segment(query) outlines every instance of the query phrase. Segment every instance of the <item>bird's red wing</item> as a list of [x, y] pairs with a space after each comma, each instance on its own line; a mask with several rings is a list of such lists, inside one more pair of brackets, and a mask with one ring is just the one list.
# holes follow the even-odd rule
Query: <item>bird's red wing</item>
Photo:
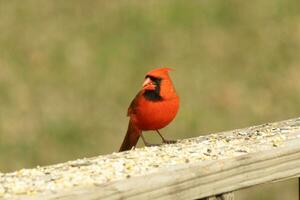
[[136, 112], [138, 105], [138, 99], [139, 99], [142, 92], [141, 90], [135, 97], [132, 101], [128, 109], [127, 116], [134, 115], [132, 114], [136, 114]]

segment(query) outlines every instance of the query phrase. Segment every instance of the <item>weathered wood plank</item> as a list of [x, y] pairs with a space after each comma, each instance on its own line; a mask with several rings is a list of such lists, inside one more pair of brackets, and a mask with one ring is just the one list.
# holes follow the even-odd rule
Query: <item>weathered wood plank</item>
[[[159, 166], [154, 166], [158, 170], [153, 170], [149, 164], [145, 173], [136, 175], [130, 173], [130, 178], [123, 177], [98, 184], [92, 182], [88, 184], [63, 188], [52, 191], [43, 191], [33, 195], [15, 195], [11, 194], [10, 198], [21, 199], [138, 199], [196, 199], [214, 196], [263, 183], [281, 180], [300, 176], [300, 118], [277, 123], [274, 123], [211, 135], [207, 137], [195, 138], [181, 141], [180, 144], [163, 146], [158, 148], [140, 149], [122, 154], [116, 154], [116, 163], [122, 156], [126, 157], [124, 165], [132, 159], [138, 159], [133, 162], [138, 167], [139, 165], [146, 165], [141, 158], [130, 157], [137, 152], [146, 157], [154, 157], [150, 162], [154, 163], [159, 162]], [[184, 155], [188, 162], [179, 162], [176, 156], [164, 160], [166, 156], [173, 152], [174, 148], [182, 148], [178, 152], [180, 159]], [[68, 164], [63, 164], [64, 169], [68, 170]], [[84, 165], [78, 170], [87, 170]], [[96, 158], [93, 158], [88, 162], [93, 163]], [[62, 170], [61, 166], [56, 166], [57, 170]], [[162, 158], [163, 162], [157, 161], [158, 158]], [[229, 193], [228, 199], [233, 198]], [[206, 154], [209, 154], [207, 159]], [[55, 173], [51, 171], [48, 173]]]

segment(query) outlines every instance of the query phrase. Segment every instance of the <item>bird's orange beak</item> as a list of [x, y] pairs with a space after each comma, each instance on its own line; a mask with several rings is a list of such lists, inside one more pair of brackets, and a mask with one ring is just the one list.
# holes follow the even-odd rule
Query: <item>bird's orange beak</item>
[[155, 90], [155, 83], [154, 85], [153, 80], [152, 82], [150, 78], [146, 78], [143, 84], [143, 89], [148, 90]]

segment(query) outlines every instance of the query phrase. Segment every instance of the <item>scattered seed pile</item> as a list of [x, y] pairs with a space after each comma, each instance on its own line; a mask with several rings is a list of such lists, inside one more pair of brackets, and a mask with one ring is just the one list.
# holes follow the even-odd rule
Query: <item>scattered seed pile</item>
[[233, 157], [249, 153], [275, 148], [284, 145], [285, 141], [299, 137], [300, 125], [300, 118], [290, 120], [277, 123], [273, 123], [242, 129], [188, 139], [180, 140], [177, 144], [164, 145], [157, 147], [147, 147], [124, 152], [90, 158], [86, 158], [59, 164], [31, 169], [24, 169], [10, 173], [0, 173], [0, 197], [8, 198], [20, 195], [34, 195], [40, 193], [56, 193], [61, 190], [79, 186], [100, 185], [104, 183], [125, 179], [135, 176], [140, 176], [156, 172], [163, 168], [186, 163], [197, 163], [207, 160], [224, 159], [229, 157]]

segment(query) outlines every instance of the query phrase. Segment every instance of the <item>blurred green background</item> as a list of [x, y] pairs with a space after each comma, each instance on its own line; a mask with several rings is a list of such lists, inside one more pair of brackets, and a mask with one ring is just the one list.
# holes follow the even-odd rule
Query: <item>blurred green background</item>
[[[225, 1], [197, 0], [199, 1], [159, 0], [141, 1], [48, 1], [44, 0], [8, 1], [0, 0], [0, 171], [4, 172], [41, 165], [45, 165], [117, 151], [126, 131], [128, 120], [126, 114], [128, 105], [141, 86], [145, 73], [155, 67], [166, 66], [176, 69], [171, 75], [181, 99], [180, 111], [175, 121], [162, 131], [168, 138], [184, 138], [295, 117], [299, 117], [300, 111], [300, 7], [299, 0], [248, 1], [229, 0]], [[297, 183], [293, 180], [286, 183], [280, 183], [238, 192], [237, 196], [241, 199], [297, 199]], [[146, 134], [151, 141], [160, 140], [153, 134]]]

